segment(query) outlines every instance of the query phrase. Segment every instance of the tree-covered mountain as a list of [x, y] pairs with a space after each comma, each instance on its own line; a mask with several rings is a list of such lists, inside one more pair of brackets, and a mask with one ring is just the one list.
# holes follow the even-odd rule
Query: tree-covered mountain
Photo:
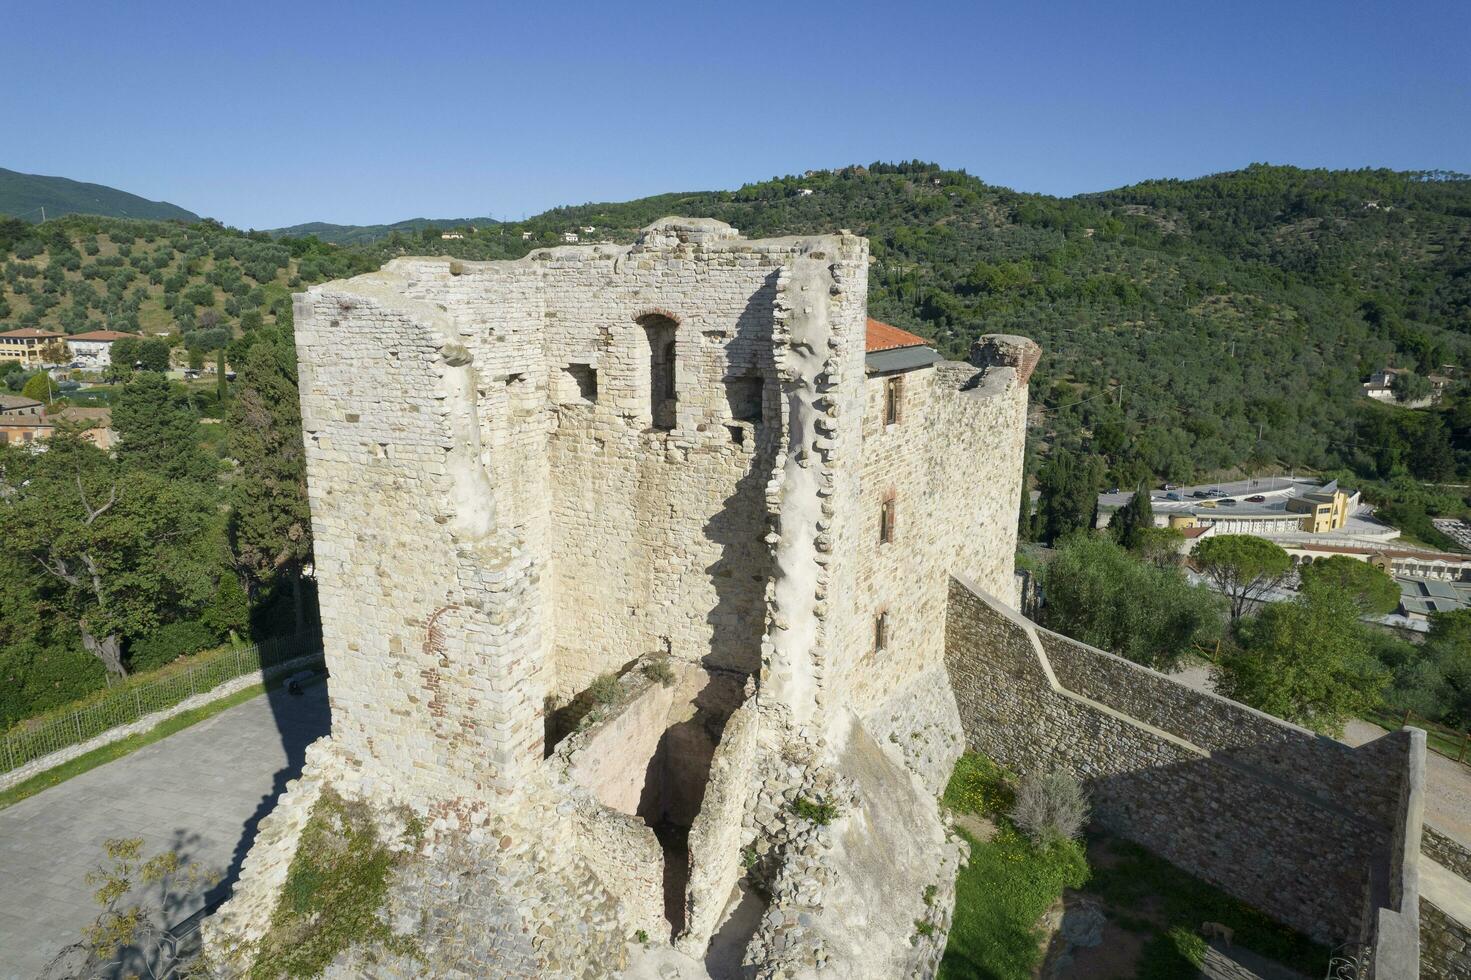
[[434, 219], [428, 218], [412, 218], [390, 224], [352, 225], [312, 222], [271, 230], [269, 234], [278, 238], [312, 236], [324, 242], [339, 245], [366, 244], [385, 238], [396, 232], [412, 234], [431, 229], [437, 232], [464, 232], [497, 224], [497, 219], [488, 217]]
[[[0, 321], [78, 329], [134, 309], [145, 330], [194, 329], [203, 320], [239, 334], [244, 311], [279, 308], [287, 291], [403, 254], [445, 254], [465, 258], [511, 258], [579, 236], [581, 241], [629, 242], [647, 224], [667, 214], [715, 217], [754, 237], [850, 229], [872, 241], [869, 305], [873, 314], [933, 339], [947, 355], [962, 356], [981, 333], [1006, 332], [1033, 336], [1047, 351], [1033, 382], [1033, 443], [1043, 455], [1058, 447], [1104, 457], [1109, 481], [1125, 486], [1150, 477], [1176, 480], [1236, 468], [1349, 468], [1369, 479], [1405, 472], [1426, 480], [1471, 471], [1471, 412], [1412, 413], [1367, 403], [1359, 385], [1374, 369], [1393, 364], [1423, 373], [1465, 366], [1471, 351], [1471, 178], [1456, 174], [1310, 170], [1264, 165], [1192, 180], [1165, 180], [1066, 199], [1015, 192], [933, 164], [910, 161], [771, 179], [734, 190], [666, 194], [629, 202], [557, 208], [520, 223], [437, 222], [346, 247], [316, 239], [245, 234], [210, 223], [155, 231], [168, 255], [140, 236], [125, 256], [108, 230], [80, 218], [50, 235], [82, 242], [59, 248], [65, 269], [49, 270], [44, 228], [8, 247]], [[449, 226], [466, 231], [460, 240], [439, 237]]]
[[82, 214], [150, 220], [174, 220], [192, 222], [200, 220], [198, 215], [170, 203], [151, 201], [130, 193], [99, 184], [81, 182], [62, 177], [27, 174], [0, 168], [0, 214], [15, 216], [31, 222], [41, 222], [43, 213], [49, 219], [71, 214]]

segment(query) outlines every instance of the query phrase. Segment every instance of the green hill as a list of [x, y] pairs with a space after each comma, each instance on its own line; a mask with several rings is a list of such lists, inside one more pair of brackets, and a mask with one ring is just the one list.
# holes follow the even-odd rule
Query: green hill
[[170, 203], [150, 201], [136, 195], [98, 184], [80, 182], [66, 178], [21, 173], [0, 168], [0, 214], [16, 216], [32, 222], [41, 222], [43, 210], [47, 219], [70, 214], [82, 214], [150, 220], [199, 221], [198, 215]]
[[[871, 240], [870, 308], [874, 315], [933, 339], [947, 355], [962, 356], [980, 333], [1007, 332], [1035, 337], [1047, 352], [1033, 380], [1032, 444], [1043, 455], [1058, 448], [1104, 456], [1114, 484], [1279, 466], [1352, 469], [1359, 478], [1445, 480], [1446, 471], [1471, 472], [1471, 408], [1415, 413], [1368, 404], [1359, 386], [1371, 371], [1388, 364], [1430, 371], [1471, 367], [1471, 179], [1454, 174], [1308, 170], [1264, 165], [1192, 180], [1163, 180], [1067, 199], [1015, 192], [936, 165], [912, 161], [771, 179], [735, 190], [674, 193], [627, 202], [558, 208], [522, 222], [426, 221], [418, 228], [383, 226], [386, 236], [338, 247], [319, 239], [246, 234], [208, 222], [184, 226], [70, 217], [0, 243], [0, 324], [77, 330], [106, 325], [177, 334], [197, 349], [289, 312], [288, 293], [305, 285], [375, 267], [397, 254], [442, 254], [471, 259], [511, 258], [559, 244], [567, 231], [586, 241], [632, 242], [639, 228], [666, 214], [718, 217], [753, 237], [851, 229]], [[438, 228], [478, 228], [461, 239], [441, 240]]]
[[313, 236], [324, 242], [341, 245], [366, 244], [388, 237], [396, 232], [402, 234], [415, 234], [428, 229], [442, 231], [477, 229], [497, 224], [497, 220], [489, 217], [447, 219], [412, 218], [390, 224], [362, 225], [348, 225], [312, 222], [272, 230], [268, 233], [276, 238]]

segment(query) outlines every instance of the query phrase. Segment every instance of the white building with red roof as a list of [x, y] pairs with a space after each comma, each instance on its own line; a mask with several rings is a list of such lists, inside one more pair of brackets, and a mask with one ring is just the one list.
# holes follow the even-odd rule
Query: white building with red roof
[[74, 359], [85, 369], [96, 370], [106, 369], [111, 366], [111, 346], [119, 339], [141, 339], [140, 335], [104, 329], [77, 334], [66, 337], [66, 343]]

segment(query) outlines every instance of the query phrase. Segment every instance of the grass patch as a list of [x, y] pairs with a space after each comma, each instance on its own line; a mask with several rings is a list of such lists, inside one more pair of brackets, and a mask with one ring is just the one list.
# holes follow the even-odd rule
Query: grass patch
[[961, 830], [971, 849], [971, 858], [957, 878], [956, 906], [948, 942], [938, 975], [941, 980], [1029, 980], [1042, 960], [1040, 919], [1067, 888], [1079, 888], [1088, 880], [1089, 868], [1081, 845], [1069, 840], [1038, 847], [1021, 834], [1005, 815], [1014, 799], [1013, 781], [1005, 770], [984, 756], [967, 753], [958, 760], [942, 799], [953, 809], [990, 818], [998, 824], [997, 834], [989, 841], [980, 841]]
[[1067, 888], [1079, 888], [1088, 880], [1089, 870], [1082, 848], [1073, 841], [1057, 842], [1042, 848], [1035, 845], [1004, 821], [991, 841], [981, 842], [962, 831], [972, 849], [970, 860], [958, 875], [956, 905], [946, 950], [937, 976], [942, 980], [974, 980], [981, 977], [997, 980], [1029, 980], [1042, 960], [1040, 919]]
[[[1107, 867], [1095, 867], [1089, 891], [1098, 895], [1110, 910], [1110, 918], [1122, 925], [1146, 925], [1157, 934], [1147, 944], [1140, 963], [1140, 977], [1152, 980], [1188, 975], [1186, 966], [1198, 966], [1206, 945], [1196, 932], [1204, 921], [1223, 923], [1234, 932], [1233, 945], [1244, 947], [1309, 976], [1321, 976], [1327, 968], [1329, 950], [1231, 896], [1128, 841], [1109, 836], [1106, 843], [1114, 858]], [[1147, 924], [1125, 915], [1114, 915], [1112, 909], [1138, 910], [1150, 907]]]
[[[412, 851], [393, 851], [380, 839], [372, 816], [362, 804], [350, 802], [326, 787], [314, 807], [287, 872], [286, 882], [251, 971], [251, 977], [269, 980], [279, 977], [312, 977], [320, 975], [339, 953], [356, 943], [380, 943], [395, 953], [412, 956], [418, 949], [412, 938], [395, 934], [378, 916], [386, 899], [392, 870], [412, 856]], [[410, 822], [405, 843], [416, 843], [422, 839], [422, 830], [416, 836], [416, 824]]]
[[1014, 785], [1007, 772], [987, 757], [969, 752], [962, 755], [956, 763], [942, 797], [944, 804], [957, 811], [992, 818], [1005, 816], [1015, 800]]
[[235, 706], [250, 700], [283, 683], [284, 679], [270, 685], [256, 684], [202, 706], [188, 710], [165, 720], [150, 730], [107, 744], [29, 778], [0, 793], [0, 810], [92, 769], [122, 757]]

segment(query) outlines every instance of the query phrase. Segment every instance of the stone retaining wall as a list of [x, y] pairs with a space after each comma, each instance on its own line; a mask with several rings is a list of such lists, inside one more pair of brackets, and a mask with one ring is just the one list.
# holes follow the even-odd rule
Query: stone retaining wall
[[1358, 750], [1339, 746], [1223, 699], [1191, 691], [1154, 672], [1037, 628], [1004, 605], [952, 580], [947, 627], [947, 664], [969, 746], [1022, 773], [1065, 768], [1087, 781], [1097, 821], [1325, 944], [1361, 940], [1375, 929], [1365, 922], [1357, 897], [1369, 893], [1374, 909], [1390, 902], [1397, 820], [1412, 744], [1407, 732], [1388, 735]]
[[1435, 861], [1466, 880], [1471, 881], [1471, 850], [1427, 824], [1424, 828], [1421, 847], [1423, 852]]
[[1464, 980], [1471, 975], [1471, 930], [1450, 917], [1431, 902], [1420, 899], [1421, 977], [1427, 980]]

